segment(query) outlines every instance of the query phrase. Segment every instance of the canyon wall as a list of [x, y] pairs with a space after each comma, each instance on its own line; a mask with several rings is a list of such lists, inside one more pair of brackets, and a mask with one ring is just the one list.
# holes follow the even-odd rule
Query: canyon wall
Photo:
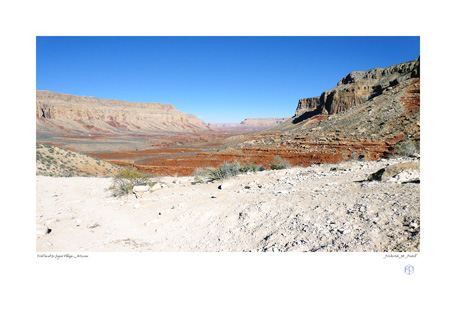
[[381, 94], [389, 88], [393, 87], [410, 78], [418, 78], [420, 74], [420, 59], [418, 59], [385, 68], [376, 68], [366, 71], [353, 71], [339, 81], [336, 87], [324, 92], [318, 97], [300, 99], [294, 117], [301, 121], [318, 114], [335, 114], [343, 112], [353, 107]]
[[221, 131], [249, 132], [256, 131], [264, 130], [265, 129], [270, 128], [279, 124], [286, 120], [288, 118], [247, 118], [240, 123], [208, 123], [209, 128], [214, 130]]
[[55, 133], [79, 135], [106, 134], [121, 134], [130, 133], [141, 134], [177, 132], [193, 132], [209, 130], [205, 122], [195, 116], [178, 111], [172, 104], [148, 103], [128, 102], [117, 100], [108, 100], [82, 96], [77, 96], [46, 91], [36, 91], [36, 111], [37, 133]]

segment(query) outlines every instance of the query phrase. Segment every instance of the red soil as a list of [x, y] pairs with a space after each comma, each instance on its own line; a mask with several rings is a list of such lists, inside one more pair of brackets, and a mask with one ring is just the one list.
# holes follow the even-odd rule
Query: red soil
[[91, 153], [91, 155], [118, 165], [134, 167], [141, 171], [161, 175], [169, 175], [188, 176], [193, 174], [196, 170], [211, 167], [216, 167], [225, 162], [232, 162], [237, 161], [242, 164], [252, 163], [268, 167], [274, 156], [279, 156], [288, 161], [293, 165], [304, 166], [322, 163], [337, 163], [345, 160], [362, 156], [366, 160], [375, 160], [388, 155], [392, 151], [392, 146], [403, 138], [398, 138], [384, 142], [336, 142], [324, 143], [300, 142], [299, 149], [291, 146], [278, 148], [266, 148], [258, 147], [234, 149], [229, 148], [218, 152], [213, 149], [213, 144], [208, 144], [197, 148], [188, 146], [180, 148], [175, 147], [115, 153]]
[[[275, 155], [289, 161], [292, 165], [305, 166], [322, 163], [336, 163], [346, 160], [357, 158], [372, 160], [387, 157], [393, 153], [394, 145], [408, 138], [403, 133], [394, 138], [378, 142], [371, 142], [361, 136], [351, 141], [342, 136], [329, 139], [322, 133], [322, 142], [316, 142], [306, 138], [296, 136], [292, 139], [283, 133], [270, 133], [244, 134], [240, 136], [240, 132], [214, 131], [200, 133], [190, 133], [175, 135], [136, 136], [145, 142], [143, 148], [114, 152], [92, 152], [87, 154], [119, 165], [135, 167], [139, 170], [159, 175], [171, 175], [185, 176], [192, 175], [196, 170], [211, 167], [216, 167], [225, 162], [252, 163], [268, 167]], [[406, 97], [401, 98], [407, 110], [407, 114], [398, 117], [396, 123], [413, 127], [415, 135], [414, 139], [419, 143], [419, 125], [412, 121], [411, 116], [420, 110], [420, 84], [418, 79]], [[320, 115], [304, 121], [308, 125], [320, 122], [328, 117], [328, 115]], [[249, 147], [239, 147], [240, 142], [256, 141], [258, 145]], [[90, 141], [103, 142], [103, 135], [92, 135]], [[77, 140], [81, 138], [67, 136], [71, 139]], [[105, 136], [106, 140], [116, 136]], [[226, 140], [229, 136], [233, 139]]]

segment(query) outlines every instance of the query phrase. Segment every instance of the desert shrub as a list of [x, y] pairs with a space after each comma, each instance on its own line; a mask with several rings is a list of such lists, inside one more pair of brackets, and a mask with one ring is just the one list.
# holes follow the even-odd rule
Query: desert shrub
[[221, 164], [219, 167], [209, 171], [208, 176], [209, 180], [213, 181], [216, 180], [221, 180], [229, 178], [237, 175], [241, 172], [240, 169], [239, 163], [236, 162], [232, 163], [226, 163]]
[[292, 166], [288, 160], [285, 160], [279, 156], [274, 156], [272, 161], [270, 165], [271, 170], [277, 170], [289, 168]]
[[200, 169], [195, 172], [194, 173], [193, 175], [195, 182], [200, 183], [209, 180], [208, 177], [211, 171], [215, 169]]
[[245, 165], [241, 166], [239, 170], [243, 173], [250, 172], [255, 172], [260, 171], [260, 167], [263, 168], [262, 166], [251, 163], [246, 163]]
[[199, 170], [193, 174], [195, 182], [199, 182], [221, 180], [235, 176], [241, 173], [241, 167], [238, 162], [230, 163], [225, 162], [216, 168], [211, 168]]
[[68, 171], [64, 170], [61, 175], [63, 177], [73, 177], [75, 175], [73, 171]]
[[253, 163], [248, 163], [244, 165], [241, 165], [237, 162], [229, 163], [225, 162], [216, 168], [209, 168], [196, 171], [193, 175], [195, 182], [199, 183], [204, 182], [209, 182], [217, 180], [221, 180], [233, 177], [242, 173], [262, 171], [267, 169], [261, 165], [251, 164]]
[[407, 156], [409, 157], [414, 155], [420, 153], [420, 149], [418, 144], [415, 142], [411, 140], [407, 141], [404, 141], [399, 143], [394, 146], [394, 154], [400, 156]]
[[144, 174], [133, 170], [128, 169], [118, 172], [113, 178], [113, 182], [110, 188], [113, 194], [113, 196], [117, 197], [132, 193], [134, 187], [141, 185], [151, 185], [155, 184], [151, 181], [152, 176], [148, 174]]
[[264, 171], [268, 169], [262, 165], [258, 165], [258, 171]]

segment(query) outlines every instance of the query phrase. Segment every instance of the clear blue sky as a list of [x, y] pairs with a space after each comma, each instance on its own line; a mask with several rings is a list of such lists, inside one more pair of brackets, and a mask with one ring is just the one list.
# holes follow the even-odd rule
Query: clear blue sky
[[418, 58], [420, 54], [420, 37], [415, 37], [36, 37], [36, 89], [76, 95], [128, 101], [170, 103], [183, 112], [193, 114], [207, 122], [240, 122], [245, 118], [292, 117], [300, 98], [319, 96], [323, 92], [335, 86], [340, 79], [352, 71], [385, 67]]

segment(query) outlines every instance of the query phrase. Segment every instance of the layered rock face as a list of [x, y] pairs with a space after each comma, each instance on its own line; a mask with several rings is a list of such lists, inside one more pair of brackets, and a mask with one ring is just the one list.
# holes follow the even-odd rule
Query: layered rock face
[[246, 118], [245, 120], [241, 122], [242, 125], [250, 127], [270, 127], [280, 123], [287, 119], [288, 118]]
[[46, 91], [36, 91], [36, 111], [37, 133], [54, 133], [83, 135], [94, 134], [122, 134], [129, 133], [144, 134], [162, 132], [192, 132], [209, 130], [204, 121], [195, 116], [178, 111], [170, 104], [128, 102], [117, 100], [107, 100], [90, 97], [69, 95]]
[[209, 123], [208, 125], [211, 129], [221, 131], [237, 131], [241, 132], [258, 131], [270, 128], [279, 124], [286, 120], [288, 118], [247, 118], [240, 123]]
[[420, 60], [419, 59], [384, 68], [376, 68], [366, 71], [356, 71], [352, 72], [340, 80], [336, 87], [324, 92], [318, 97], [300, 99], [298, 105], [295, 116], [301, 121], [317, 114], [335, 114], [343, 112], [370, 99], [380, 95], [387, 89], [393, 87], [410, 78], [418, 78], [420, 73]]
[[315, 97], [311, 98], [304, 98], [299, 100], [298, 102], [298, 106], [296, 110], [295, 116], [298, 116], [303, 114], [307, 112], [313, 111], [319, 107], [320, 105], [320, 97]]

